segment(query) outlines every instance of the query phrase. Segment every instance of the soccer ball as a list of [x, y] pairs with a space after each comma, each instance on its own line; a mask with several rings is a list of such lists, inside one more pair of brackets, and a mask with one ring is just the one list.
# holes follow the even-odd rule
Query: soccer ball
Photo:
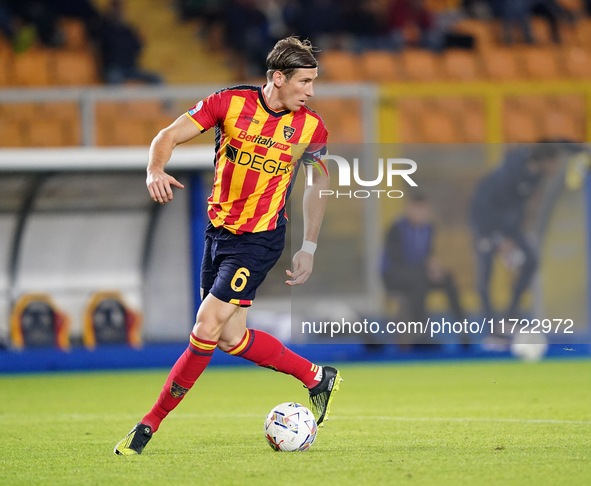
[[518, 333], [513, 340], [510, 348], [513, 355], [527, 362], [536, 362], [542, 360], [548, 349], [548, 343], [544, 334]]
[[277, 451], [291, 452], [307, 450], [313, 443], [316, 437], [317, 431], [317, 426], [315, 418], [311, 411], [302, 405], [294, 402], [287, 402], [274, 407], [268, 415], [264, 424], [264, 431], [265, 437], [271, 448]]

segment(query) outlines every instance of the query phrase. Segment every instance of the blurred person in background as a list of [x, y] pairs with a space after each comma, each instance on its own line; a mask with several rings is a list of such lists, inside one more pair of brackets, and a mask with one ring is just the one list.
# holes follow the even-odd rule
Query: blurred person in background
[[[63, 33], [60, 29], [58, 23], [59, 18], [55, 3], [59, 3], [49, 0], [5, 0], [8, 10], [18, 19], [24, 30], [21, 32], [27, 35], [27, 29], [33, 29], [32, 34], [33, 40], [35, 35], [45, 47], [60, 47], [64, 44], [65, 38]], [[26, 50], [18, 48], [16, 50]], [[29, 33], [28, 37], [32, 37]]]
[[[533, 145], [519, 148], [508, 152], [500, 166], [481, 181], [474, 194], [470, 210], [470, 218], [477, 269], [476, 282], [478, 292], [481, 299], [483, 316], [488, 319], [497, 317], [491, 304], [490, 293], [490, 284], [494, 256], [499, 254], [508, 266], [518, 271], [513, 284], [511, 299], [508, 307], [501, 313], [500, 318], [520, 318], [520, 300], [530, 283], [538, 265], [538, 259], [535, 247], [526, 237], [523, 228], [527, 203], [543, 179], [555, 173], [559, 165], [560, 150], [556, 143], [538, 143]], [[507, 340], [495, 332], [492, 337], [491, 344], [503, 346]]]
[[560, 29], [561, 22], [566, 22], [572, 25], [575, 21], [575, 14], [568, 9], [559, 2], [555, 0], [531, 0], [531, 13], [544, 19], [548, 22], [550, 29], [553, 41], [556, 44], [560, 44], [561, 40]]
[[12, 11], [7, 4], [5, 0], [0, 0], [0, 30], [6, 39], [13, 43], [16, 36], [16, 27], [15, 22], [14, 15]]
[[569, 22], [570, 24], [574, 23], [575, 15], [562, 5], [555, 0], [489, 0], [490, 7], [495, 16], [501, 19], [502, 27], [502, 42], [507, 45], [512, 45], [515, 39], [514, 34], [516, 29], [520, 31], [524, 43], [531, 44], [535, 44], [536, 40], [533, 36], [531, 22], [532, 15], [536, 15], [546, 20], [550, 27], [553, 41], [557, 44], [561, 42], [560, 31], [560, 22], [565, 21]]
[[100, 13], [90, 0], [60, 0], [51, 2], [54, 6], [56, 13], [61, 17], [73, 18], [81, 20], [84, 24], [87, 32], [94, 41], [98, 41], [101, 19]]
[[[339, 36], [342, 32], [344, 27], [343, 22], [343, 13], [347, 8], [348, 4], [363, 5], [365, 2], [342, 0], [300, 0], [296, 1], [286, 2], [283, 14], [290, 33], [296, 33], [301, 37], [310, 39], [310, 41], [321, 49], [334, 48], [337, 44], [335, 38]], [[361, 17], [357, 16], [355, 20], [357, 25], [365, 25], [365, 19]]]
[[389, 7], [388, 16], [388, 27], [393, 44], [394, 49], [398, 50], [404, 47], [408, 44], [408, 28], [416, 28], [419, 32], [419, 46], [428, 49], [438, 52], [444, 48], [445, 42], [444, 32], [437, 25], [436, 19], [433, 13], [427, 9], [423, 0], [393, 0]]
[[488, 0], [493, 14], [501, 20], [502, 30], [502, 42], [509, 46], [513, 44], [515, 39], [514, 32], [517, 28], [520, 32], [523, 42], [529, 44], [534, 44], [531, 22], [531, 0]]
[[256, 77], [264, 75], [263, 67], [268, 52], [273, 47], [273, 43], [268, 20], [262, 8], [262, 4], [256, 0], [229, 0], [224, 19], [225, 29], [225, 42], [233, 56], [232, 63], [239, 73], [238, 78]]
[[124, 20], [124, 4], [122, 0], [112, 0], [107, 11], [102, 20], [100, 31], [100, 40], [103, 65], [103, 78], [109, 84], [120, 84], [130, 80], [154, 84], [161, 83], [162, 79], [158, 74], [146, 71], [139, 67], [139, 58], [143, 47], [143, 43], [139, 34], [136, 29]]
[[[462, 321], [465, 317], [459, 298], [456, 284], [452, 274], [434, 257], [434, 248], [435, 228], [431, 204], [423, 193], [411, 193], [405, 207], [405, 214], [394, 222], [389, 229], [385, 240], [382, 267], [382, 275], [386, 289], [389, 294], [400, 293], [408, 300], [409, 306], [408, 321], [427, 323], [427, 314], [425, 304], [426, 297], [432, 290], [439, 289], [444, 291], [449, 301], [451, 311], [456, 321]], [[415, 340], [404, 344], [426, 344], [425, 335], [416, 335]], [[468, 336], [462, 336], [462, 344], [468, 345]]]

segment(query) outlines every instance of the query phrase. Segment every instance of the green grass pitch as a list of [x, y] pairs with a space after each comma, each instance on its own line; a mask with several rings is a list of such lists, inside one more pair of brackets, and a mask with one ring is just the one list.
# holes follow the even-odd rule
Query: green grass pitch
[[591, 361], [575, 360], [528, 364], [504, 361], [377, 365], [340, 365], [345, 380], [333, 403], [331, 419], [320, 430], [313, 448], [303, 453], [275, 453], [266, 443], [261, 432], [265, 416], [273, 406], [285, 401], [307, 402], [307, 393], [294, 378], [254, 367], [208, 369], [178, 408], [165, 421], [141, 456], [121, 457], [112, 455], [113, 447], [151, 407], [165, 379], [167, 370], [151, 371], [0, 376], [0, 485], [9, 485], [269, 485], [381, 485], [591, 485]]

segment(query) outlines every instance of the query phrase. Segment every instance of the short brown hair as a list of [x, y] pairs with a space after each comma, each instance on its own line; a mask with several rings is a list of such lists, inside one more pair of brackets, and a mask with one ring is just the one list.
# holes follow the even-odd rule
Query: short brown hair
[[309, 40], [302, 41], [296, 37], [291, 36], [278, 41], [271, 52], [268, 55], [266, 60], [267, 72], [267, 79], [271, 80], [274, 72], [279, 71], [283, 73], [289, 81], [297, 69], [302, 68], [315, 68], [319, 65], [313, 54], [314, 48]]

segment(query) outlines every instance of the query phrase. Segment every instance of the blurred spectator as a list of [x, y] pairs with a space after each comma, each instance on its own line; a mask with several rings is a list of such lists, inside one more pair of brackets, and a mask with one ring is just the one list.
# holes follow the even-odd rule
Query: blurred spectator
[[13, 44], [15, 52], [22, 52], [28, 49], [33, 43], [36, 37], [46, 46], [53, 47], [60, 47], [64, 42], [64, 36], [58, 26], [60, 17], [78, 18], [84, 22], [87, 31], [93, 39], [97, 39], [100, 22], [100, 17], [98, 12], [88, 0], [61, 0], [57, 2], [49, 0], [26, 0], [22, 1], [10, 0], [0, 0], [0, 30]]
[[54, 6], [56, 13], [61, 17], [75, 18], [81, 20], [85, 25], [86, 30], [92, 39], [98, 40], [101, 20], [99, 12], [90, 0], [60, 0], [51, 2]]
[[123, 11], [123, 2], [119, 0], [112, 0], [108, 10], [102, 21], [100, 32], [101, 47], [103, 62], [103, 75], [106, 82], [110, 84], [119, 84], [129, 80], [136, 80], [148, 83], [162, 83], [161, 77], [157, 74], [143, 70], [138, 66], [138, 61], [142, 48], [142, 41], [136, 30], [124, 20]]
[[[347, 12], [352, 5], [361, 8], [365, 2], [345, 0], [300, 0], [286, 3], [283, 13], [290, 34], [296, 34], [302, 38], [306, 38], [321, 49], [333, 47], [333, 38], [343, 32], [343, 12]], [[363, 25], [368, 27], [367, 18], [356, 16], [356, 25]]]
[[517, 28], [521, 33], [523, 42], [530, 44], [534, 44], [531, 25], [531, 0], [489, 0], [491, 9], [493, 13], [496, 17], [500, 18], [502, 26], [502, 42], [507, 45], [512, 45], [514, 41], [514, 30]]
[[557, 44], [561, 43], [560, 28], [560, 22], [565, 21], [572, 24], [575, 20], [575, 15], [562, 5], [555, 0], [532, 0], [531, 13], [546, 19], [550, 27], [553, 41]]
[[176, 3], [178, 13], [181, 19], [186, 20], [197, 19], [201, 21], [198, 34], [202, 38], [208, 42], [208, 49], [217, 51], [223, 48], [224, 18], [227, 0], [177, 0]]
[[0, 30], [6, 38], [12, 42], [15, 36], [15, 26], [12, 12], [9, 8], [4, 1], [0, 0]]
[[473, 233], [477, 268], [476, 284], [482, 303], [482, 311], [487, 319], [495, 317], [491, 304], [489, 287], [492, 274], [493, 258], [498, 252], [506, 265], [518, 271], [513, 286], [510, 304], [500, 316], [506, 318], [519, 318], [519, 306], [521, 297], [529, 285], [537, 267], [537, 255], [534, 246], [525, 236], [523, 226], [525, 215], [526, 204], [543, 178], [554, 173], [557, 168], [560, 153], [557, 144], [539, 143], [532, 146], [524, 147], [507, 153], [503, 162], [495, 171], [485, 177], [477, 187], [471, 206], [471, 225]]
[[401, 293], [408, 299], [410, 313], [408, 320], [426, 323], [427, 317], [425, 306], [425, 301], [429, 292], [435, 289], [442, 289], [447, 295], [454, 318], [461, 321], [465, 317], [459, 300], [457, 288], [452, 274], [443, 267], [433, 254], [433, 245], [435, 233], [435, 228], [432, 219], [432, 206], [425, 196], [419, 193], [413, 193], [405, 208], [405, 215], [393, 223], [386, 236], [382, 269], [382, 274], [386, 290], [390, 294], [394, 292]]
[[5, 0], [8, 7], [24, 26], [33, 26], [37, 35], [42, 44], [48, 47], [59, 47], [63, 45], [65, 40], [63, 33], [58, 26], [58, 22], [59, 18], [55, 6], [56, 2], [49, 0]]
[[249, 76], [262, 76], [266, 73], [260, 67], [266, 65], [266, 58], [268, 53], [273, 47], [275, 42], [269, 31], [269, 23], [260, 3], [256, 0], [230, 0], [225, 16], [226, 36], [226, 45], [232, 52], [234, 56], [233, 64], [238, 67], [242, 77]]
[[219, 19], [223, 13], [226, 2], [226, 0], [180, 0], [176, 2], [181, 18], [186, 19], [190, 19], [197, 18], [202, 19], [209, 23], [210, 22]]
[[532, 33], [531, 22], [531, 16], [536, 15], [545, 19], [549, 24], [554, 42], [559, 44], [561, 40], [559, 27], [561, 21], [567, 21], [573, 24], [575, 15], [555, 0], [489, 0], [491, 8], [494, 14], [501, 19], [502, 25], [502, 42], [507, 45], [512, 45], [514, 41], [514, 31], [516, 28], [521, 31], [523, 41], [528, 44], [534, 44], [535, 40]]
[[437, 26], [435, 17], [425, 6], [423, 0], [393, 0], [390, 6], [388, 14], [388, 25], [393, 44], [394, 49], [400, 49], [407, 45], [409, 40], [408, 36], [409, 29], [416, 28], [419, 32], [419, 46], [425, 48], [435, 51], [441, 51], [444, 46], [444, 34]]

